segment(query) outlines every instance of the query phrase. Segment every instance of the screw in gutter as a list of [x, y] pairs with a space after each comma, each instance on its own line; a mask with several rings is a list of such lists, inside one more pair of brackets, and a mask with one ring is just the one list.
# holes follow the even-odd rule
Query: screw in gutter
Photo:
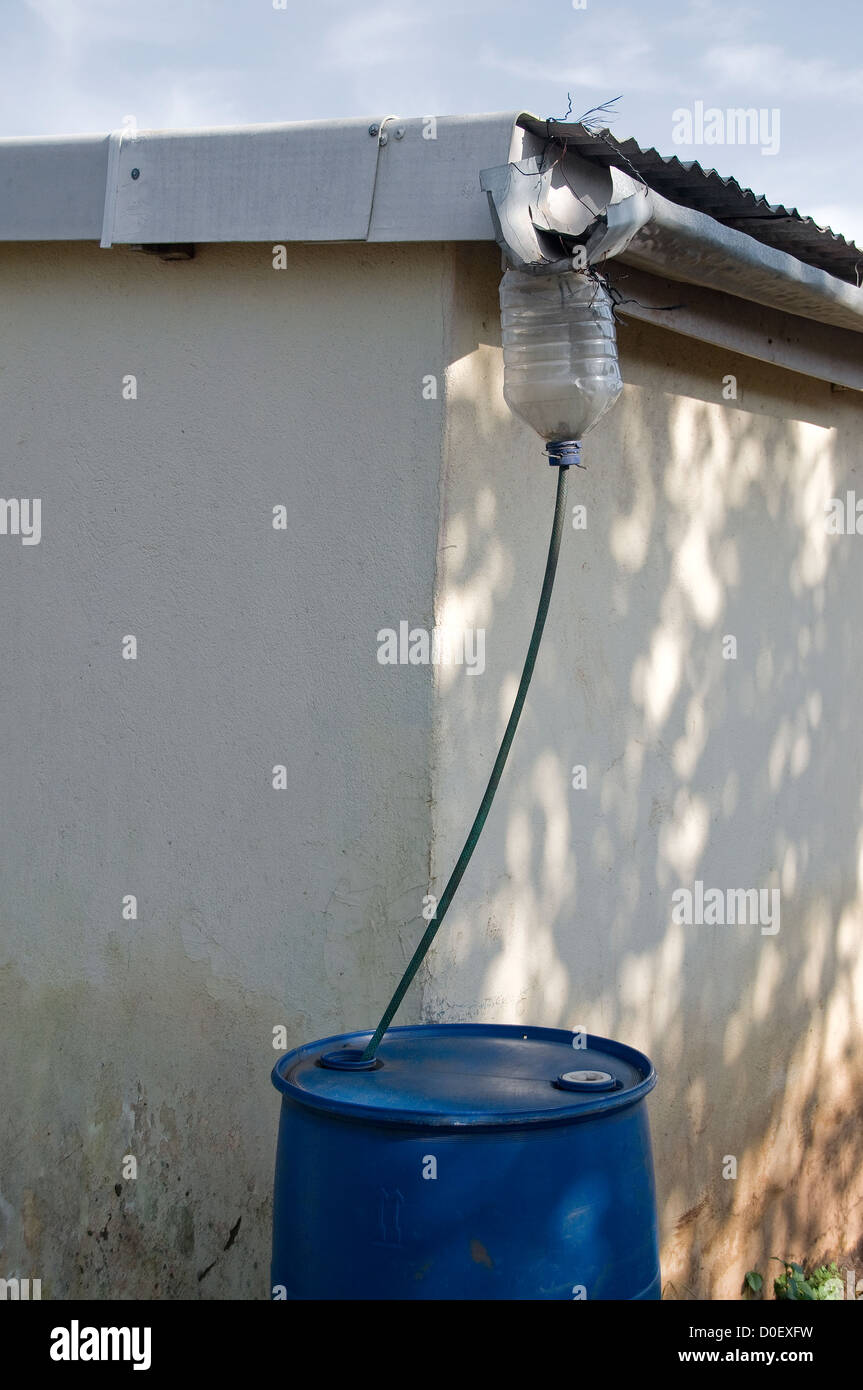
[[379, 134], [380, 128], [377, 123], [374, 123], [369, 126], [368, 132], [369, 136], [375, 137]]
[[133, 180], [137, 180], [140, 176], [140, 171], [137, 167], [132, 169], [130, 175]]

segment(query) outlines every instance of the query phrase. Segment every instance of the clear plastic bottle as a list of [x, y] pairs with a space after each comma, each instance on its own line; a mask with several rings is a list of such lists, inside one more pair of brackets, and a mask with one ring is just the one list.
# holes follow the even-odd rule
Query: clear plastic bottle
[[547, 441], [580, 440], [614, 404], [622, 389], [612, 305], [603, 285], [578, 271], [544, 275], [507, 269], [500, 285], [500, 296], [504, 361], [504, 396], [510, 408]]

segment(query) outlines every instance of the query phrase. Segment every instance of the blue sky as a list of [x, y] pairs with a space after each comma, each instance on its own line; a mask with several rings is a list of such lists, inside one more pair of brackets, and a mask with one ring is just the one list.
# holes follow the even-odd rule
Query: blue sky
[[[758, 6], [702, 0], [587, 0], [513, 2], [509, 0], [287, 0], [286, 9], [274, 9], [274, 0], [4, 0], [0, 12], [0, 134], [10, 136], [107, 131], [133, 115], [139, 128], [199, 126], [360, 116], [450, 114], [523, 108], [542, 116], [564, 115], [570, 91], [575, 115], [620, 93], [613, 133], [700, 162], [863, 242], [863, 202], [858, 141], [863, 113], [863, 13], [848, 1], [761, 0]], [[765, 155], [758, 145], [673, 143], [674, 112], [697, 104], [723, 111], [741, 106], [779, 114], [779, 152]]]

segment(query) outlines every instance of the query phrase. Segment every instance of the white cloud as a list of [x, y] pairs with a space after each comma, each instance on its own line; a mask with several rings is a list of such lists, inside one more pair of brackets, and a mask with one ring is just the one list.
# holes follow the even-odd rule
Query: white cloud
[[232, 94], [241, 82], [244, 74], [223, 69], [178, 71], [174, 69], [156, 72], [141, 92], [138, 106], [142, 113], [141, 126], [145, 129], [154, 118], [161, 127], [169, 129], [191, 129], [212, 126], [243, 124], [244, 120], [242, 108]]
[[690, 0], [686, 14], [676, 12], [673, 17], [662, 24], [663, 31], [671, 38], [681, 35], [694, 36], [704, 39], [738, 39], [756, 22], [757, 14], [751, 7], [726, 5], [715, 0]]
[[410, 56], [420, 29], [424, 28], [433, 16], [433, 11], [424, 9], [418, 14], [385, 5], [354, 14], [351, 18], [334, 23], [324, 36], [324, 45], [321, 61], [321, 67], [342, 68], [355, 72], [369, 68], [402, 63]]
[[569, 62], [561, 59], [561, 45], [556, 46], [553, 62], [522, 57], [513, 58], [501, 55], [492, 45], [482, 47], [478, 59], [482, 65], [515, 77], [527, 83], [540, 83], [566, 90], [572, 90], [574, 107], [576, 103], [575, 92], [580, 88], [590, 92], [602, 92], [607, 100], [621, 93], [664, 91], [668, 85], [652, 56], [652, 47], [648, 41], [632, 37], [621, 41], [620, 46], [608, 51], [607, 58], [578, 44], [579, 57]]
[[704, 54], [704, 68], [716, 81], [739, 90], [744, 85], [751, 89], [751, 100], [756, 103], [760, 91], [765, 96], [795, 99], [800, 93], [809, 101], [817, 98], [842, 99], [857, 102], [863, 101], [863, 68], [842, 68], [831, 59], [817, 58], [794, 58], [777, 45], [717, 45]]
[[56, 39], [65, 45], [77, 43], [82, 46], [113, 39], [136, 40], [145, 39], [148, 43], [168, 46], [201, 34], [218, 18], [222, 6], [218, 0], [140, 0], [26, 0], [26, 8], [40, 20]]

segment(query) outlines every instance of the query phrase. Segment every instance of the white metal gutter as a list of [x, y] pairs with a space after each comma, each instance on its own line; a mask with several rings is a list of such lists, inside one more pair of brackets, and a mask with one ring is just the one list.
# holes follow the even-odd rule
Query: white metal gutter
[[651, 193], [654, 211], [649, 223], [636, 233], [619, 258], [637, 268], [688, 283], [697, 284], [776, 309], [863, 333], [863, 290], [720, 223], [710, 217]]

